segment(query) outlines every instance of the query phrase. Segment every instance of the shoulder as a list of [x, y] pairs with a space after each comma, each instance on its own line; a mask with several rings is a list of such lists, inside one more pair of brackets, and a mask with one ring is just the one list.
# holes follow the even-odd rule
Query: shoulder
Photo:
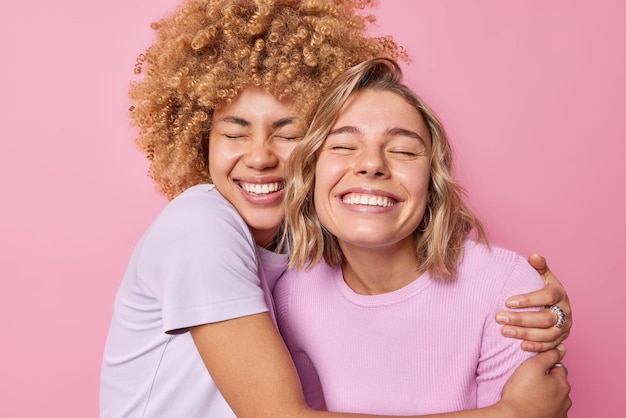
[[278, 281], [275, 288], [274, 294], [276, 301], [289, 299], [292, 294], [301, 295], [305, 295], [317, 290], [324, 285], [329, 285], [333, 282], [332, 278], [336, 274], [338, 269], [334, 269], [327, 265], [324, 260], [322, 260], [311, 268], [295, 269], [290, 269], [285, 272]]
[[507, 293], [522, 293], [543, 288], [543, 281], [538, 273], [527, 261], [523, 256], [513, 251], [494, 245], [488, 246], [469, 239], [465, 243], [464, 255], [459, 270], [459, 276], [471, 276], [471, 280], [485, 283], [491, 283], [495, 288], [508, 289]]
[[227, 250], [238, 251], [243, 250], [247, 253], [255, 253], [255, 244], [248, 227], [236, 210], [211, 184], [201, 184], [189, 188], [174, 199], [166, 206], [145, 233], [143, 241], [144, 250], [164, 251], [177, 253], [205, 251], [210, 249], [222, 252]]
[[490, 268], [496, 267], [501, 268], [506, 268], [511, 266], [517, 262], [519, 255], [513, 251], [494, 245], [487, 245], [472, 239], [466, 239], [464, 245], [464, 254], [462, 264], [470, 265], [476, 268], [484, 268], [488, 266]]
[[210, 223], [221, 219], [226, 220], [230, 223], [246, 225], [236, 210], [217, 190], [212, 184], [199, 184], [186, 190], [170, 202], [164, 209], [160, 215], [158, 220], [168, 220], [175, 218], [178, 223], [193, 222]]
[[488, 245], [480, 243], [472, 239], [466, 239], [464, 246], [464, 251], [463, 258], [461, 262], [461, 267], [466, 270], [478, 271], [482, 272], [489, 271], [497, 271], [501, 273], [514, 270], [520, 264], [528, 264], [524, 258], [519, 254], [513, 251], [494, 245]]
[[310, 319], [320, 317], [320, 309], [326, 309], [329, 299], [329, 290], [335, 286], [334, 275], [341, 274], [340, 270], [331, 268], [323, 260], [309, 269], [295, 269], [286, 271], [278, 281], [274, 290], [274, 298], [278, 323], [281, 330], [287, 338], [292, 340], [297, 339], [295, 330]]
[[197, 231], [201, 231], [205, 229], [212, 230], [217, 232], [225, 228], [248, 232], [248, 227], [234, 207], [210, 184], [201, 184], [189, 188], [169, 203], [154, 222], [153, 227], [165, 228], [172, 226], [178, 230], [188, 228], [192, 228]]
[[299, 269], [290, 269], [286, 271], [280, 279], [279, 283], [283, 283], [284, 287], [288, 282], [291, 286], [300, 287], [315, 286], [320, 282], [324, 282], [329, 281], [330, 278], [338, 269], [330, 267], [323, 259], [314, 266], [305, 266], [305, 268]]

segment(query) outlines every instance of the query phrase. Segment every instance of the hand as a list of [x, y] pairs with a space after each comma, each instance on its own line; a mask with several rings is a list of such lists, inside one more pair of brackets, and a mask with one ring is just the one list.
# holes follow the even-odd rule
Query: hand
[[565, 346], [561, 344], [557, 349], [538, 354], [521, 364], [504, 386], [501, 400], [496, 406], [502, 410], [501, 416], [544, 418], [556, 418], [567, 417], [567, 411], [571, 408], [572, 402], [569, 397], [570, 385], [567, 379], [567, 370], [563, 367], [554, 367], [563, 357], [565, 353]]
[[544, 309], [537, 312], [515, 312], [511, 311], [501, 312], [496, 315], [496, 321], [504, 326], [501, 333], [505, 336], [524, 340], [521, 347], [525, 350], [537, 352], [546, 351], [554, 348], [568, 337], [572, 326], [572, 312], [568, 296], [563, 286], [550, 270], [544, 257], [537, 254], [531, 254], [528, 259], [529, 263], [541, 274], [545, 284], [543, 289], [523, 295], [512, 296], [505, 302], [508, 308], [548, 307], [556, 305], [563, 309], [567, 319], [561, 328], [556, 328], [557, 314], [549, 309]]

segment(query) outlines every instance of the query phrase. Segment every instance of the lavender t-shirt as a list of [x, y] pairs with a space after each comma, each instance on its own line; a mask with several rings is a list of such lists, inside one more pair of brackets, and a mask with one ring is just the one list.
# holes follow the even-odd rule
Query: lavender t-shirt
[[145, 417], [167, 416], [194, 417], [231, 417], [235, 416], [219, 392], [206, 369], [188, 331], [189, 327], [270, 311], [273, 317], [272, 287], [287, 265], [287, 256], [273, 253], [256, 246], [247, 225], [228, 201], [211, 184], [201, 184], [190, 188], [168, 204], [139, 241], [132, 255], [115, 300], [113, 317], [103, 359], [100, 395], [100, 417], [140, 416]]

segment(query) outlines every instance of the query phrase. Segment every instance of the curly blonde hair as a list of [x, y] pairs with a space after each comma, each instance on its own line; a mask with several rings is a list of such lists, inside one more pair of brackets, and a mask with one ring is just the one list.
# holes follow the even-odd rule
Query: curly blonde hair
[[187, 0], [171, 15], [151, 25], [156, 32], [156, 40], [137, 60], [134, 72], [143, 76], [141, 81], [131, 83], [129, 94], [131, 101], [131, 122], [138, 130], [136, 145], [145, 153], [150, 162], [149, 174], [163, 194], [171, 199], [192, 185], [211, 181], [208, 168], [208, 142], [212, 111], [232, 101], [247, 86], [261, 87], [280, 100], [289, 99], [298, 111], [299, 123], [306, 127], [322, 95], [336, 76], [357, 63], [376, 56], [385, 56], [407, 60], [406, 52], [389, 37], [370, 37], [366, 33], [374, 19], [366, 10], [374, 5], [374, 0]]
[[402, 72], [396, 62], [390, 59], [380, 58], [366, 61], [357, 65], [338, 77], [321, 102], [304, 139], [293, 151], [287, 165], [288, 182], [285, 193], [286, 213], [283, 243], [290, 251], [290, 268], [312, 267], [323, 257], [328, 264], [334, 267], [340, 266], [344, 261], [343, 254], [336, 237], [322, 226], [315, 210], [314, 199], [315, 172], [319, 153], [343, 106], [356, 91], [370, 89], [389, 91], [402, 97], [419, 112], [428, 127], [431, 136], [432, 146], [430, 158], [430, 179], [426, 212], [423, 220], [414, 232], [415, 252], [421, 272], [428, 271], [432, 277], [447, 279], [454, 277], [462, 257], [464, 240], [471, 231], [475, 231], [477, 240], [487, 244], [487, 239], [481, 223], [463, 201], [463, 190], [453, 177], [453, 167], [452, 150], [444, 128], [438, 117], [423, 100], [402, 83]]

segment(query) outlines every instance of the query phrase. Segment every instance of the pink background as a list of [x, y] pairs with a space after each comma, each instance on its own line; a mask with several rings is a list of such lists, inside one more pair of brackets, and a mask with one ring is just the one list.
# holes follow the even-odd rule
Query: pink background
[[[534, 250], [547, 256], [554, 271], [567, 286], [575, 311], [575, 326], [565, 364], [569, 367], [574, 405], [570, 417], [622, 417], [625, 368], [622, 303], [626, 286], [617, 265], [624, 262], [626, 176], [621, 161], [626, 153], [624, 103], [626, 95], [626, 7], [618, 0], [583, 1], [415, 0], [382, 0], [377, 10], [380, 34], [390, 33], [412, 53], [413, 63], [406, 69], [410, 82], [440, 114], [452, 137], [458, 157], [459, 175], [468, 190], [472, 205], [487, 223], [493, 241], [527, 255]], [[136, 57], [152, 38], [149, 23], [176, 4], [176, 0], [42, 1], [1, 3], [0, 8], [1, 83], [0, 240], [2, 342], [0, 346], [0, 417], [88, 417], [97, 415], [99, 367], [115, 292], [135, 241], [164, 204], [147, 178], [144, 158], [134, 147], [126, 116], [126, 91]]]

